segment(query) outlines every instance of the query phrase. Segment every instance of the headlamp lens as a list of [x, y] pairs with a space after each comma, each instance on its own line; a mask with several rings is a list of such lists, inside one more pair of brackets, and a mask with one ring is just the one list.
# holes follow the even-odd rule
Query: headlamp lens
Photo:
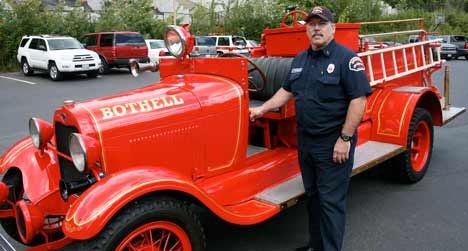
[[39, 124], [35, 118], [30, 118], [29, 123], [29, 131], [34, 147], [38, 148], [39, 149], [41, 145], [41, 138]]
[[70, 154], [72, 158], [74, 164], [76, 168], [79, 172], [83, 172], [84, 171], [86, 167], [87, 159], [86, 149], [83, 140], [82, 140], [80, 135], [76, 133], [72, 133], [70, 137], [69, 144]]
[[168, 50], [173, 56], [178, 57], [182, 56], [184, 54], [186, 43], [185, 39], [181, 31], [179, 31], [180, 27], [174, 26], [169, 26], [166, 31], [165, 36], [165, 43]]

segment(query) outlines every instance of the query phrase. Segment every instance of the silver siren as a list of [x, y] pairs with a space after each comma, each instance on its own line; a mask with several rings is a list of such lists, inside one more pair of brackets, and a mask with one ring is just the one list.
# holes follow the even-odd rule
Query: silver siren
[[130, 67], [131, 74], [135, 77], [139, 77], [139, 73], [147, 71], [156, 72], [159, 70], [159, 64], [155, 62], [144, 63], [140, 63], [136, 60], [135, 59], [131, 59], [129, 63]]

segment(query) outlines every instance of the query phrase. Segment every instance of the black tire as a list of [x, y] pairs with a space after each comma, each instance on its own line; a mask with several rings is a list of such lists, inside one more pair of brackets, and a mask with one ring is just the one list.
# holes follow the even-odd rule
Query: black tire
[[23, 73], [25, 76], [29, 76], [33, 75], [34, 71], [31, 68], [27, 60], [28, 59], [23, 58], [21, 61], [21, 69]]
[[99, 72], [99, 70], [95, 70], [88, 72], [87, 75], [88, 78], [96, 78], [98, 76]]
[[465, 57], [465, 60], [468, 60], [468, 55], [463, 56]]
[[59, 81], [63, 79], [63, 72], [62, 74], [56, 65], [55, 62], [51, 62], [50, 64], [49, 62], [48, 70], [50, 79], [52, 79], [54, 81]]
[[[400, 155], [395, 157], [391, 162], [391, 164], [394, 168], [398, 168], [398, 180], [404, 183], [415, 183], [423, 178], [429, 166], [432, 154], [433, 144], [433, 127], [431, 114], [426, 110], [422, 108], [416, 108], [413, 114], [410, 124], [407, 142], [407, 150]], [[416, 130], [418, 131], [416, 136], [415, 134]], [[420, 151], [414, 150], [416, 149], [420, 149]]]
[[101, 74], [108, 74], [110, 72], [110, 68], [106, 60], [102, 57], [100, 57], [101, 61], [101, 66], [98, 71], [100, 75]]
[[[128, 237], [138, 232], [138, 229], [152, 223], [171, 223], [182, 229], [189, 239], [191, 247], [193, 251], [203, 251], [206, 247], [206, 241], [203, 229], [197, 215], [190, 209], [186, 203], [170, 197], [152, 197], [133, 202], [120, 211], [106, 226], [99, 234], [91, 239], [81, 242], [81, 250], [85, 250], [114, 251]], [[162, 231], [159, 229], [153, 229], [150, 231]], [[170, 236], [177, 236], [173, 234]]]

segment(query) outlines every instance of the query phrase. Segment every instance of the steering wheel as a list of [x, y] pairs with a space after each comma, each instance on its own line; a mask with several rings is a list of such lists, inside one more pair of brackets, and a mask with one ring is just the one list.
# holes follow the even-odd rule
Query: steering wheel
[[253, 68], [249, 68], [248, 71], [249, 74], [254, 71], [258, 71], [259, 74], [262, 80], [262, 81], [261, 85], [257, 85], [253, 80], [253, 79], [249, 77], [248, 81], [249, 85], [249, 89], [247, 89], [251, 92], [259, 92], [264, 90], [267, 80], [264, 72], [259, 68], [260, 67], [249, 58], [241, 54], [235, 53], [225, 53], [218, 56], [221, 57], [238, 57], [247, 59], [248, 63], [253, 66]]
[[[281, 22], [280, 27], [284, 27], [299, 26], [304, 24], [299, 21], [304, 21], [308, 15], [308, 13], [304, 11], [300, 10], [293, 10], [295, 11], [288, 12], [283, 18]], [[286, 22], [291, 16], [293, 17], [293, 21], [291, 25], [286, 24]], [[302, 19], [299, 19], [299, 15], [300, 17], [302, 14]]]

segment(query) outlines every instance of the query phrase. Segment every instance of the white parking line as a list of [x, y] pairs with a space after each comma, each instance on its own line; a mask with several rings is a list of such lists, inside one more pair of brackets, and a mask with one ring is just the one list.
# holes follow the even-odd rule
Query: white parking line
[[12, 80], [25, 83], [32, 85], [38, 84], [33, 82], [32, 82], [19, 79], [8, 77], [4, 76], [0, 76], [0, 78], [3, 78]]

